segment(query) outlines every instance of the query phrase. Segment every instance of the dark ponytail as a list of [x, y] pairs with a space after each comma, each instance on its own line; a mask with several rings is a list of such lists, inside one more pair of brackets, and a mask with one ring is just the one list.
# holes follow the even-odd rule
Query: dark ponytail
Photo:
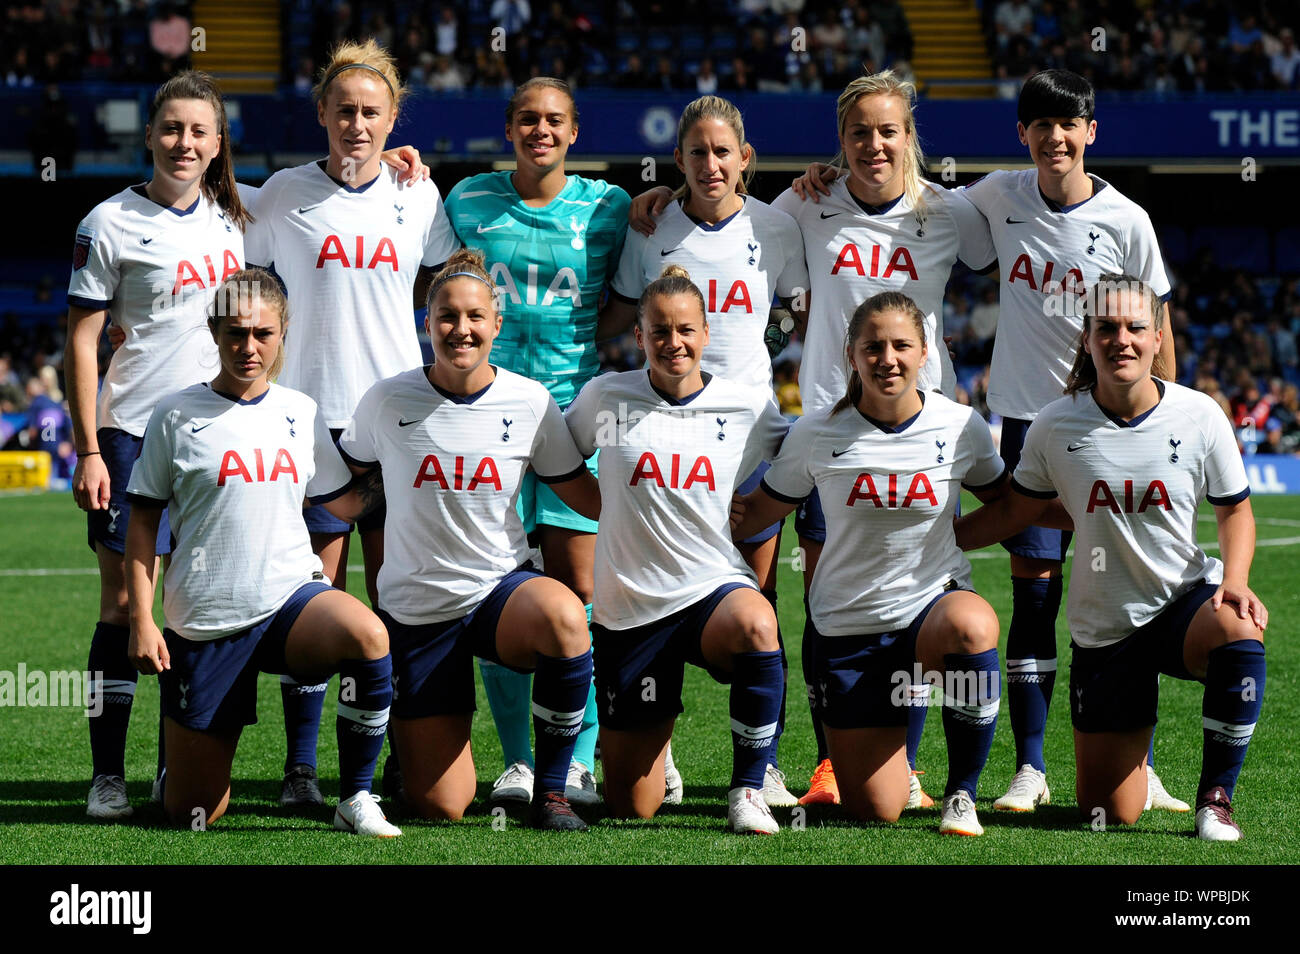
[[182, 72], [166, 82], [156, 92], [149, 111], [148, 123], [152, 126], [162, 105], [171, 99], [193, 99], [205, 101], [211, 106], [217, 119], [221, 141], [219, 152], [212, 160], [205, 172], [202, 183], [203, 194], [214, 204], [223, 210], [234, 224], [244, 231], [253, 218], [241, 202], [234, 173], [233, 153], [228, 120], [220, 88], [213, 77], [204, 72], [191, 70]]

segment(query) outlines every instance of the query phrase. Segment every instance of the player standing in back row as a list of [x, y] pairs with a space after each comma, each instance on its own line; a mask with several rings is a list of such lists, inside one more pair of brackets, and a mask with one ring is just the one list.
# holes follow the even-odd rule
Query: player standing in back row
[[[626, 232], [629, 197], [619, 186], [565, 173], [565, 158], [578, 133], [578, 112], [567, 83], [550, 77], [535, 77], [517, 88], [506, 107], [506, 137], [514, 146], [515, 170], [481, 174], [462, 181], [447, 196], [447, 211], [457, 235], [467, 247], [481, 250], [501, 303], [502, 329], [493, 349], [493, 361], [501, 367], [544, 384], [562, 410], [600, 369], [596, 346], [597, 311], [602, 291], [617, 267]], [[596, 523], [571, 509], [531, 472], [524, 477], [519, 500], [525, 531], [537, 535], [546, 574], [570, 587], [591, 610]], [[492, 800], [528, 802], [533, 789], [533, 753], [529, 737], [529, 676], [483, 660], [479, 666], [502, 745], [505, 769], [494, 785]], [[594, 695], [589, 695], [565, 794], [578, 806], [598, 801], [593, 770], [598, 729]]]

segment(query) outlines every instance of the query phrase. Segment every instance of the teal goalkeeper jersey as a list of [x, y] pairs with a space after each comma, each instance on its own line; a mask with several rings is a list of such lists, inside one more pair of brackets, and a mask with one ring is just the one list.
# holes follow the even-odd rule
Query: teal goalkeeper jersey
[[630, 200], [625, 190], [605, 182], [570, 175], [562, 192], [544, 208], [526, 206], [512, 184], [510, 171], [476, 175], [457, 184], [444, 203], [456, 235], [465, 246], [483, 251], [493, 283], [499, 289], [503, 318], [502, 330], [492, 348], [492, 363], [542, 383], [563, 409], [599, 368], [594, 334], [601, 292], [616, 271], [625, 238]]

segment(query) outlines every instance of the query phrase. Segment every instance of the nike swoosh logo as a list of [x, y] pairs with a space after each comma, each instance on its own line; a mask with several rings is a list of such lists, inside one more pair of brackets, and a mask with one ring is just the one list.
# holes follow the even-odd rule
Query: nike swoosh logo
[[1067, 453], [1073, 453], [1087, 445], [1084, 443], [1077, 444], [1071, 444], [1066, 447]]
[[1026, 220], [1014, 220], [1008, 215], [1005, 220], [1006, 224], [1025, 224]]
[[152, 236], [151, 238], [141, 238], [141, 245], [148, 245], [154, 240]]
[[853, 448], [849, 448], [839, 451], [832, 450], [831, 455], [834, 459], [838, 457], [849, 452]]
[[509, 227], [510, 223], [503, 223], [501, 224], [485, 227], [479, 224], [476, 231], [480, 234], [503, 228]]
[[305, 214], [317, 208], [319, 204], [308, 207], [301, 207], [297, 210], [299, 214]]
[[201, 427], [196, 425], [192, 427], [192, 433], [197, 433], [202, 430], [210, 426], [213, 422], [210, 421], [202, 426]]
[[821, 219], [826, 219], [843, 213], [840, 212], [830, 213], [822, 212], [821, 211], [820, 216]]
[[409, 426], [416, 423], [419, 423], [419, 419], [414, 420], [410, 421], [404, 421], [399, 418], [398, 427], [404, 427]]
[[666, 256], [681, 249], [681, 246], [675, 248], [667, 250], [661, 250], [661, 257]]

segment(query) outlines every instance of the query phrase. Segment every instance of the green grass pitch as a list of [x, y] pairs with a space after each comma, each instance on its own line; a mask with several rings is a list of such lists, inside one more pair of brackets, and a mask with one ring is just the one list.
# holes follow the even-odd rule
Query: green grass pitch
[[[150, 679], [140, 680], [127, 753], [128, 788], [137, 812], [131, 824], [96, 825], [83, 816], [90, 764], [83, 711], [72, 708], [0, 708], [0, 863], [106, 864], [237, 863], [316, 864], [383, 863], [848, 864], [1219, 864], [1300, 862], [1300, 836], [1294, 823], [1300, 799], [1300, 753], [1293, 747], [1300, 643], [1292, 636], [1300, 620], [1295, 564], [1300, 552], [1300, 499], [1256, 496], [1254, 502], [1260, 537], [1251, 583], [1269, 607], [1269, 675], [1264, 708], [1236, 794], [1236, 815], [1247, 837], [1240, 844], [1204, 844], [1191, 837], [1191, 816], [1148, 812], [1130, 829], [1095, 832], [1079, 820], [1073, 800], [1073, 754], [1064, 687], [1068, 640], [1063, 611], [1058, 626], [1063, 680], [1049, 720], [1046, 752], [1054, 803], [1031, 816], [1006, 817], [990, 808], [1014, 772], [1012, 740], [1004, 701], [994, 748], [980, 785], [978, 806], [987, 834], [979, 839], [939, 837], [937, 810], [909, 812], [894, 826], [857, 826], [835, 809], [810, 811], [795, 825], [790, 810], [776, 811], [784, 830], [772, 838], [739, 838], [724, 832], [730, 753], [726, 691], [697, 670], [688, 670], [684, 713], [677, 725], [673, 752], [685, 779], [685, 802], [644, 823], [597, 819], [586, 837], [532, 832], [514, 820], [496, 825], [482, 798], [502, 766], [499, 745], [481, 693], [473, 740], [481, 789], [468, 817], [459, 823], [433, 824], [400, 818], [405, 837], [378, 843], [333, 832], [326, 811], [317, 818], [289, 817], [276, 806], [284, 745], [276, 677], [262, 677], [259, 724], [246, 730], [235, 762], [231, 812], [206, 833], [169, 830], [147, 800], [155, 757], [158, 694]], [[82, 670], [96, 613], [98, 586], [81, 516], [68, 494], [0, 497], [0, 603], [0, 670]], [[1191, 801], [1200, 769], [1200, 686], [1163, 678], [1157, 744], [1157, 767], [1170, 792]], [[782, 622], [792, 663], [788, 722], [780, 757], [792, 789], [802, 793], [816, 757], [798, 662], [802, 624], [801, 583], [789, 564], [793, 541], [788, 526], [780, 585]], [[1011, 610], [1007, 558], [999, 548], [973, 555], [974, 581], [1007, 626]], [[938, 795], [947, 772], [940, 718], [931, 712], [919, 757], [927, 790]], [[332, 802], [337, 778], [331, 690], [318, 749], [323, 789]], [[1201, 539], [1214, 541], [1212, 511], [1202, 513]], [[360, 573], [348, 576], [356, 593]]]

